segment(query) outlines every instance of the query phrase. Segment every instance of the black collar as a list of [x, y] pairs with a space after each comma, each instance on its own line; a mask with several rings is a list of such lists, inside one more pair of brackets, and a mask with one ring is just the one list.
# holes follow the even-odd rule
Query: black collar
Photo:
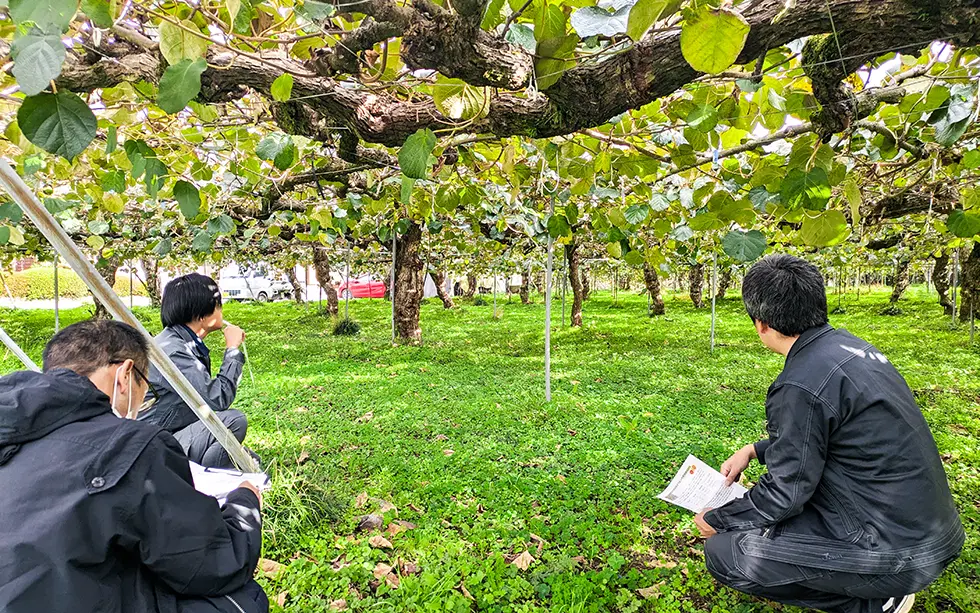
[[793, 345], [787, 356], [787, 362], [802, 351], [803, 349], [817, 339], [835, 330], [830, 324], [824, 324], [823, 325], [808, 329], [800, 335], [796, 342]]

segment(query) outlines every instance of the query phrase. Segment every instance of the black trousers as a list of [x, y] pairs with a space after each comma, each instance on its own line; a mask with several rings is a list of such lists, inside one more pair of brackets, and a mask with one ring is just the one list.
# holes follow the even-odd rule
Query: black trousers
[[891, 598], [899, 599], [905, 595], [919, 591], [936, 579], [945, 567], [946, 563], [929, 567], [891, 574], [873, 575], [852, 573], [793, 565], [744, 554], [738, 545], [745, 532], [727, 532], [712, 537], [704, 544], [707, 569], [719, 582], [741, 592], [790, 605], [832, 613], [881, 613], [884, 605]]
[[[234, 464], [226, 452], [206, 427], [200, 420], [172, 434], [184, 450], [190, 460], [205, 467], [220, 468], [234, 468]], [[239, 442], [244, 442], [247, 430], [247, 418], [241, 411], [231, 409], [215, 413], [219, 418], [233, 434]]]
[[268, 598], [260, 586], [253, 580], [247, 583], [243, 588], [226, 596], [203, 598], [178, 598], [176, 604], [177, 613], [268, 613], [270, 606]]

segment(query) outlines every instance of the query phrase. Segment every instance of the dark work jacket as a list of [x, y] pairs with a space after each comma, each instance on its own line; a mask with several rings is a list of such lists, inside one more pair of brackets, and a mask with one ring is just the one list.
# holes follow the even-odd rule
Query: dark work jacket
[[[175, 326], [167, 328], [154, 339], [214, 411], [223, 411], [229, 409], [236, 396], [245, 360], [244, 354], [238, 349], [226, 349], [218, 376], [212, 379], [210, 357], [199, 338], [186, 326]], [[175, 432], [197, 422], [199, 418], [155, 367], [151, 366], [149, 378], [160, 398], [149, 410], [139, 415], [139, 420], [152, 423], [170, 432]]]
[[262, 545], [257, 496], [245, 489], [234, 489], [221, 509], [215, 499], [195, 491], [187, 459], [171, 434], [149, 424], [121, 419], [111, 412], [109, 399], [86, 378], [67, 370], [57, 369], [45, 374], [21, 371], [0, 379], [0, 611], [7, 613], [47, 613], [86, 611], [131, 613], [176, 611], [177, 597], [218, 597], [243, 587], [252, 577]]
[[938, 565], [956, 558], [964, 543], [965, 536], [934, 439], [906, 381], [875, 347], [845, 331], [827, 325], [806, 331], [791, 348], [783, 370], [769, 390], [766, 403], [769, 439], [756, 445], [757, 453], [769, 470], [744, 497], [707, 513], [705, 520], [719, 532], [772, 528], [761, 535], [749, 534], [741, 541], [744, 553], [790, 564], [864, 574], [886, 574]]

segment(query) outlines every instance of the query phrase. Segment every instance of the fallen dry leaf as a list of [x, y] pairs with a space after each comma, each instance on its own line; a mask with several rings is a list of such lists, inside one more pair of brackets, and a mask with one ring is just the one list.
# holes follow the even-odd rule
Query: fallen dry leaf
[[443, 434], [439, 434], [435, 436], [434, 440], [439, 441], [444, 441], [448, 440], [448, 436], [447, 436]]
[[546, 543], [543, 539], [534, 533], [530, 533], [530, 540], [537, 543], [537, 554], [540, 558], [543, 548]]
[[559, 481], [563, 483], [566, 483], [566, 479], [563, 475], [560, 474], [555, 476], [555, 478]]
[[358, 509], [364, 507], [368, 500], [368, 494], [365, 492], [363, 492], [357, 496], [355, 500], [355, 505]]
[[385, 513], [389, 511], [397, 511], [397, 507], [391, 503], [385, 500], [380, 500], [380, 512]]
[[585, 565], [586, 563], [586, 559], [582, 556], [576, 556], [571, 558], [572, 560], [578, 564]]
[[444, 448], [443, 453], [446, 456], [450, 456], [454, 454], [454, 451], [451, 449], [445, 449]]
[[391, 573], [385, 576], [385, 580], [388, 586], [393, 589], [397, 589], [400, 585], [400, 578], [395, 573]]
[[299, 441], [301, 445], [305, 445], [309, 443], [311, 441], [311, 437], [310, 435], [306, 435], [302, 437], [301, 437]]
[[392, 571], [393, 567], [389, 565], [382, 563], [378, 563], [374, 569], [373, 574], [375, 578], [380, 579], [386, 576]]
[[369, 545], [375, 548], [384, 549], [392, 549], [393, 547], [392, 543], [382, 536], [380, 535], [375, 535], [369, 539]]
[[271, 578], [278, 574], [282, 569], [283, 565], [272, 560], [260, 558], [258, 564], [258, 570], [266, 575], [266, 576]]
[[517, 557], [510, 563], [517, 567], [521, 570], [527, 570], [530, 566], [535, 560], [528, 550], [526, 550]]
[[294, 408], [294, 412], [300, 413], [304, 413], [308, 411], [308, 408], [304, 406], [298, 406]]
[[407, 529], [400, 525], [394, 522], [392, 522], [387, 529], [388, 534], [393, 537], [402, 532], [406, 531]]
[[671, 560], [663, 561], [658, 558], [652, 565], [656, 568], [663, 568], [670, 569], [674, 568], [678, 566], [677, 562]]
[[359, 423], [364, 423], [368, 422], [372, 420], [374, 416], [373, 412], [370, 411], [365, 414], [356, 420]]
[[659, 597], [660, 595], [659, 589], [665, 584], [662, 582], [646, 588], [638, 589], [637, 591], [640, 596], [645, 599], [651, 599]]
[[279, 607], [284, 607], [288, 593], [288, 592], [284, 591], [279, 593], [276, 599], [276, 601]]
[[305, 463], [310, 459], [310, 455], [307, 451], [303, 451], [297, 459], [297, 465], [301, 465]]
[[570, 429], [566, 431], [569, 433], [568, 434], [572, 436], [576, 436], [578, 431]]
[[372, 514], [359, 517], [359, 522], [356, 530], [357, 532], [374, 530], [382, 527], [384, 521], [382, 515]]
[[412, 575], [418, 573], [418, 566], [414, 563], [402, 561], [400, 566], [401, 574], [406, 575]]
[[413, 504], [406, 505], [408, 506], [406, 507], [410, 510], [418, 514], [422, 514], [423, 513], [422, 509], [417, 506]]
[[465, 584], [461, 583], [459, 586], [461, 592], [466, 598], [471, 600], [475, 600], [475, 599], [466, 588]]
[[329, 610], [334, 611], [343, 611], [347, 610], [348, 606], [346, 599], [338, 599], [330, 602], [329, 606]]

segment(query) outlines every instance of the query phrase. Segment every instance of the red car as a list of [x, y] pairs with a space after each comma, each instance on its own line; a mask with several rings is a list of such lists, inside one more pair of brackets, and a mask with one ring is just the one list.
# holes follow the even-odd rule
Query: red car
[[353, 278], [344, 283], [341, 283], [337, 290], [338, 294], [341, 299], [354, 298], [384, 298], [386, 287], [385, 283], [371, 276], [364, 276], [359, 278]]

